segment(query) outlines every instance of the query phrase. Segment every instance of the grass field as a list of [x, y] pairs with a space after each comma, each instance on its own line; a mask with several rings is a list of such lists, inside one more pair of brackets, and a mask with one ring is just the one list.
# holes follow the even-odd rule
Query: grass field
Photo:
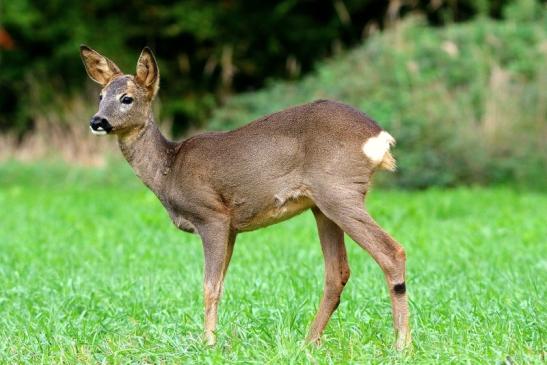
[[414, 364], [481, 363], [544, 363], [546, 348], [547, 195], [515, 191], [508, 188], [466, 188], [417, 192], [372, 190], [367, 203], [375, 219], [405, 246], [408, 258], [407, 284], [411, 302], [414, 350], [401, 356], [392, 349], [393, 337], [387, 291], [379, 267], [354, 243], [347, 239], [352, 276], [343, 295], [341, 305], [329, 324], [321, 347], [307, 346], [302, 342], [319, 302], [322, 288], [323, 262], [312, 216], [309, 212], [285, 223], [239, 236], [225, 286], [225, 294], [221, 304], [217, 347], [208, 348], [202, 344], [202, 253], [199, 238], [176, 230], [158, 201], [141, 185], [125, 165], [102, 170], [85, 170], [51, 166], [44, 168], [8, 164], [0, 167], [0, 363], [248, 363], [265, 364], [306, 363], [410, 363]]

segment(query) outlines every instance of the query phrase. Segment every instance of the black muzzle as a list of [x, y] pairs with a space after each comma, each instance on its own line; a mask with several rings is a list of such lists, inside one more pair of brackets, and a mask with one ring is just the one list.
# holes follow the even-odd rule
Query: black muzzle
[[98, 116], [94, 116], [90, 121], [90, 127], [91, 131], [95, 134], [106, 134], [111, 132], [112, 131], [112, 127], [106, 118], [103, 118]]

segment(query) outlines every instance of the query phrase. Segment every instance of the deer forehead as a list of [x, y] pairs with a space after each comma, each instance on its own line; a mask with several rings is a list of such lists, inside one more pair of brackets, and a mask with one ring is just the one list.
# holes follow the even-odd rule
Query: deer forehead
[[139, 89], [131, 75], [124, 75], [114, 79], [104, 87], [102, 91], [103, 97], [109, 98], [110, 97], [119, 98], [121, 95], [126, 94], [132, 96], [137, 96], [142, 93]]

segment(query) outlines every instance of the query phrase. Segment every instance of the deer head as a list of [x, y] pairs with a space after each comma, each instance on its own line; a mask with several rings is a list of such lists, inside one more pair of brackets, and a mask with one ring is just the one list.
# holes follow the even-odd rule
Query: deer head
[[152, 102], [159, 88], [159, 68], [152, 52], [147, 46], [143, 49], [137, 63], [135, 76], [124, 74], [116, 64], [89, 47], [81, 44], [80, 49], [81, 57], [88, 75], [91, 79], [101, 85], [102, 89], [99, 96], [99, 109], [90, 121], [90, 128], [93, 133], [98, 135], [115, 134], [121, 135], [128, 134], [143, 128], [149, 120], [148, 116], [151, 112]]

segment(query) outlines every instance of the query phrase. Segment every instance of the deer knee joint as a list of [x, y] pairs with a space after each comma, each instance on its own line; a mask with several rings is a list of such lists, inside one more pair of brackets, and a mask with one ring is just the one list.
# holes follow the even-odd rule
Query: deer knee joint
[[222, 286], [220, 285], [214, 285], [206, 284], [204, 288], [204, 295], [206, 302], [213, 303], [213, 302], [217, 302], [222, 293]]

